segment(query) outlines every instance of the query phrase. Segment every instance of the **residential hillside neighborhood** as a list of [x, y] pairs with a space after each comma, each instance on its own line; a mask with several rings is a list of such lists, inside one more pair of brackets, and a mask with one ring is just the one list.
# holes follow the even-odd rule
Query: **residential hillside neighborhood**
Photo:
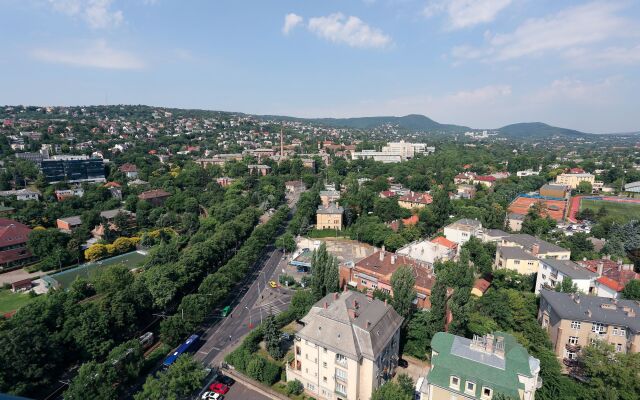
[[635, 137], [584, 136], [518, 139], [501, 135], [431, 132], [384, 125], [370, 128], [340, 127], [313, 120], [197, 110], [118, 105], [82, 107], [0, 106], [0, 365], [0, 393], [39, 399], [204, 399], [441, 400], [462, 399], [577, 400], [640, 399], [640, 175], [640, 144]]

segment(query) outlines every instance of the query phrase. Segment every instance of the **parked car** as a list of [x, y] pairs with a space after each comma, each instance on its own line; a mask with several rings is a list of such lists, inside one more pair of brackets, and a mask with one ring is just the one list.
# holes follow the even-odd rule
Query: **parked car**
[[230, 387], [231, 386], [235, 383], [235, 380], [232, 378], [228, 376], [223, 375], [219, 375], [215, 380], [215, 383], [221, 383], [225, 385]]
[[277, 283], [275, 281], [271, 280], [270, 282], [269, 280], [269, 284], [272, 288], [276, 288], [277, 287]]
[[222, 396], [218, 393], [208, 391], [204, 393], [203, 394], [201, 397], [202, 400], [221, 400], [222, 398]]
[[229, 390], [229, 386], [219, 382], [215, 382], [210, 385], [209, 389], [214, 392], [220, 394], [226, 394]]

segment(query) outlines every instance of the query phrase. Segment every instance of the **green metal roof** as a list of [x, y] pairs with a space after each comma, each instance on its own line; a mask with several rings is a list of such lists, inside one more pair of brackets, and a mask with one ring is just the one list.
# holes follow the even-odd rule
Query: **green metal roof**
[[474, 397], [480, 399], [483, 387], [487, 387], [496, 392], [519, 398], [519, 389], [524, 389], [524, 384], [519, 382], [518, 375], [532, 377], [530, 358], [526, 350], [519, 344], [513, 336], [503, 332], [495, 332], [494, 337], [504, 337], [504, 359], [469, 347], [472, 341], [467, 339], [443, 332], [438, 332], [433, 338], [431, 344], [434, 354], [432, 358], [432, 368], [427, 375], [427, 381], [437, 386], [450, 389], [450, 376], [457, 376], [460, 380], [460, 393], [470, 396], [465, 390], [467, 381], [475, 382], [475, 393]]

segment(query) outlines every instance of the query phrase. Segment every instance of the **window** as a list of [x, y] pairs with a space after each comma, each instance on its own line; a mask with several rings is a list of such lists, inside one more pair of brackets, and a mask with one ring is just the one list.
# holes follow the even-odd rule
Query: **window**
[[327, 353], [327, 348], [323, 348], [323, 352], [326, 353]]
[[581, 326], [581, 322], [579, 321], [572, 321], [571, 324], [571, 328], [575, 330], [579, 330]]
[[616, 352], [622, 352], [623, 350], [623, 345], [621, 344], [616, 344]]
[[534, 264], [534, 262], [532, 261], [528, 261], [528, 263], [526, 263], [530, 266], [533, 266]]
[[475, 383], [473, 382], [467, 381], [466, 383], [465, 392], [469, 393], [470, 394], [475, 394]]
[[336, 392], [340, 393], [346, 396], [347, 392], [346, 386], [340, 383], [336, 383]]
[[607, 327], [605, 324], [599, 323], [593, 323], [592, 326], [592, 332], [599, 333], [597, 334], [602, 334], [606, 333]]
[[336, 368], [335, 373], [336, 380], [337, 379], [347, 382], [347, 372], [343, 370]]
[[492, 389], [487, 387], [483, 387], [482, 392], [482, 398], [485, 399], [491, 399], [492, 397]]
[[574, 352], [569, 351], [565, 349], [564, 352], [564, 358], [571, 360], [573, 360], [577, 359], [577, 354]]
[[323, 367], [326, 368], [327, 368], [327, 362], [323, 362]]
[[569, 344], [573, 345], [577, 345], [578, 343], [578, 337], [572, 336], [570, 336], [568, 341], [569, 343]]
[[315, 386], [313, 384], [309, 383], [307, 383], [307, 389], [311, 391], [315, 391]]
[[341, 354], [336, 354], [336, 362], [341, 365], [346, 366], [347, 364], [347, 360], [346, 356], [345, 356]]
[[454, 376], [451, 376], [450, 379], [450, 387], [453, 388], [458, 389], [459, 391], [459, 386], [460, 382], [458, 377]]
[[366, 286], [368, 283], [366, 280], [362, 279], [361, 282], [362, 284]]
[[521, 264], [520, 263], [520, 260], [514, 260], [514, 264], [517, 265]]
[[323, 382], [326, 383], [327, 383], [327, 378], [325, 375], [323, 378]]

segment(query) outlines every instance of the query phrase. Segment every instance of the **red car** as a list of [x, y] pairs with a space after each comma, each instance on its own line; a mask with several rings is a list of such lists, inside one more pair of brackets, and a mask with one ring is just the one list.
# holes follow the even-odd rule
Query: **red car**
[[220, 394], [225, 394], [229, 391], [229, 387], [226, 385], [222, 383], [214, 383], [210, 385], [209, 389], [214, 392]]

